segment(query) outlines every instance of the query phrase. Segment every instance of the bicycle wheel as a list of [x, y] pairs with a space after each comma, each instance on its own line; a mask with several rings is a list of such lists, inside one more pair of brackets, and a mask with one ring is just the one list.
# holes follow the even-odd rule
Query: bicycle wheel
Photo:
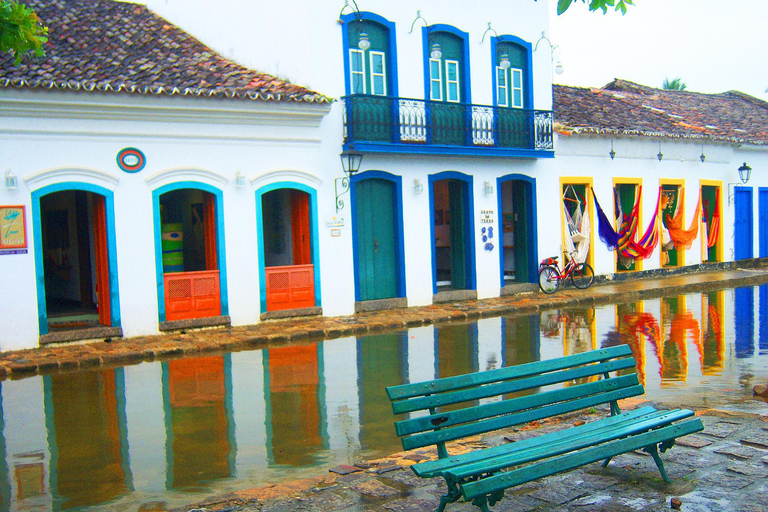
[[594, 281], [594, 273], [592, 268], [587, 263], [580, 263], [573, 270], [570, 277], [573, 284], [576, 288], [585, 289], [591, 286]]
[[544, 266], [539, 272], [539, 287], [544, 293], [551, 294], [557, 291], [560, 285], [559, 272], [553, 266]]

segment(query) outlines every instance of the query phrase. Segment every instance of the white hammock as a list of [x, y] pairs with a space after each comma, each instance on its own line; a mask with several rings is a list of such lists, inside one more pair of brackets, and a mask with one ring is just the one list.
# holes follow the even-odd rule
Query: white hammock
[[589, 237], [591, 228], [588, 209], [578, 201], [578, 206], [574, 215], [575, 219], [571, 217], [566, 205], [564, 205], [565, 215], [569, 234], [565, 237], [565, 242], [567, 254], [573, 256], [577, 263], [584, 263], [587, 258], [589, 250]]

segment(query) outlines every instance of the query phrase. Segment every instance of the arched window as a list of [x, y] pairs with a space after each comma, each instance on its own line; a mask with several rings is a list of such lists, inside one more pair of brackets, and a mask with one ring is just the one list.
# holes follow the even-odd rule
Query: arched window
[[467, 72], [467, 65], [465, 51], [465, 40], [456, 33], [440, 30], [431, 30], [428, 34], [427, 41], [429, 88], [429, 99], [433, 101], [441, 101], [455, 103], [465, 103], [469, 101], [467, 90], [469, 76]]
[[525, 96], [528, 92], [524, 82], [527, 72], [526, 51], [520, 46], [513, 43], [504, 42], [497, 45], [495, 66], [496, 74], [496, 100], [498, 106], [521, 108], [525, 108]]
[[394, 24], [375, 14], [366, 12], [362, 12], [358, 14], [350, 14], [342, 16], [344, 35], [346, 82], [347, 94], [362, 94], [380, 96], [397, 96], [396, 63], [396, 51], [394, 39]]

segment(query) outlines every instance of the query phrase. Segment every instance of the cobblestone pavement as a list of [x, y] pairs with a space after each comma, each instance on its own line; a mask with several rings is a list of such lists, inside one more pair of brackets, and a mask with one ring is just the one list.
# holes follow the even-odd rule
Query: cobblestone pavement
[[363, 313], [340, 317], [307, 317], [265, 321], [251, 326], [226, 327], [173, 332], [165, 334], [108, 341], [97, 340], [0, 353], [0, 380], [22, 378], [34, 375], [103, 367], [124, 366], [143, 362], [169, 359], [220, 352], [244, 350], [291, 343], [334, 338], [393, 330], [437, 323], [472, 320], [502, 315], [527, 315], [546, 310], [570, 307], [586, 307], [722, 288], [768, 283], [768, 260], [762, 259], [757, 268], [699, 272], [663, 277], [604, 282], [582, 291], [567, 286], [551, 296], [538, 291], [493, 298]]
[[[679, 509], [686, 512], [755, 512], [768, 510], [768, 417], [707, 410], [697, 412], [706, 427], [703, 432], [679, 439], [676, 446], [661, 455], [672, 482], [668, 484], [663, 481], [651, 456], [639, 451], [615, 457], [606, 469], [597, 463], [507, 490], [504, 499], [491, 509], [496, 512], [607, 512], [630, 511], [651, 512], [673, 510], [673, 500], [679, 501]], [[204, 502], [186, 507], [178, 511], [276, 512], [307, 511], [330, 512], [433, 512], [445, 487], [440, 478], [420, 479], [407, 467], [423, 459], [436, 457], [434, 451], [419, 450], [397, 454], [381, 460], [360, 462], [353, 466], [334, 468], [346, 474], [327, 473], [314, 478], [213, 497]], [[508, 442], [561, 429], [608, 414], [607, 409], [594, 414], [572, 415], [562, 420], [471, 439], [449, 448], [456, 452]], [[447, 506], [447, 512], [466, 512], [480, 510], [468, 503], [459, 502]]]

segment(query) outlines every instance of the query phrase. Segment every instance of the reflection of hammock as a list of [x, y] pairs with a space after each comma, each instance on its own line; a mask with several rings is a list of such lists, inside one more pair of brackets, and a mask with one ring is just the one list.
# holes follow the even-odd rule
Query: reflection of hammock
[[[660, 366], [662, 366], [662, 361], [659, 356], [659, 352], [656, 347], [660, 338], [660, 330], [658, 322], [652, 314], [648, 313], [635, 313], [625, 315], [620, 329], [622, 336], [630, 347], [637, 362], [637, 371], [641, 384], [645, 384], [645, 345], [646, 340], [651, 343], [657, 356]], [[642, 334], [645, 339], [641, 339]]]
[[657, 202], [652, 219], [642, 237], [638, 242], [634, 241], [638, 226], [640, 200], [643, 187], [639, 185], [634, 206], [630, 215], [623, 214], [620, 210], [621, 224], [618, 232], [614, 230], [610, 222], [601, 208], [593, 191], [593, 195], [598, 212], [599, 234], [602, 241], [607, 245], [610, 250], [617, 249], [620, 256], [632, 259], [650, 257], [659, 241], [658, 216], [661, 189], [657, 197]]
[[686, 248], [690, 248], [692, 243], [698, 236], [701, 213], [701, 195], [700, 193], [692, 221], [688, 230], [682, 230], [683, 216], [683, 209], [681, 206], [684, 202], [684, 189], [681, 189], [679, 194], [678, 203], [678, 210], [674, 217], [666, 216], [666, 225], [671, 239], [676, 249]]
[[576, 198], [575, 202], [577, 203], [576, 209], [572, 218], [567, 205], [564, 204], [564, 210], [568, 229], [568, 233], [565, 237], [565, 242], [567, 253], [570, 258], [571, 254], [577, 263], [585, 263], [589, 250], [589, 235], [591, 228], [587, 205], [582, 203], [577, 196], [570, 185], [568, 185], [564, 194], [563, 199], [571, 200], [565, 196], [569, 188], [573, 191]]

